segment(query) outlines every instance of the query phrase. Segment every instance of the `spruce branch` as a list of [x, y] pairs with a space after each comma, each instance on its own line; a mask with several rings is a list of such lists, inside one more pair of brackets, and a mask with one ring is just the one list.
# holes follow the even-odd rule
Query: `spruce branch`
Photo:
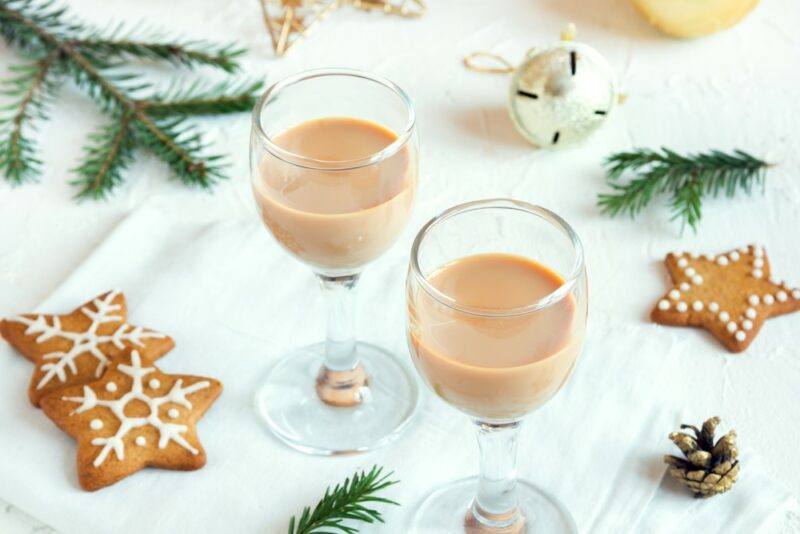
[[[612, 216], [627, 214], [633, 218], [644, 210], [657, 195], [668, 195], [672, 213], [671, 220], [679, 220], [696, 231], [702, 216], [702, 200], [707, 197], [716, 197], [723, 194], [731, 199], [739, 190], [751, 195], [755, 185], [764, 186], [766, 170], [770, 164], [740, 150], [728, 154], [717, 150], [684, 156], [664, 147], [659, 151], [641, 149], [613, 154], [605, 162], [606, 180], [613, 192], [600, 194], [597, 203], [602, 213]], [[626, 172], [638, 173], [624, 184], [619, 181]]]
[[288, 534], [318, 534], [329, 533], [354, 534], [358, 532], [356, 528], [342, 523], [346, 520], [350, 520], [368, 523], [383, 522], [382, 514], [369, 506], [375, 503], [398, 505], [397, 502], [375, 495], [379, 492], [399, 482], [390, 480], [393, 472], [383, 474], [383, 468], [376, 465], [368, 472], [356, 472], [351, 478], [347, 478], [344, 482], [326, 490], [324, 497], [318, 502], [313, 511], [308, 506], [304, 509], [298, 520], [293, 516], [289, 522]]
[[123, 33], [121, 26], [110, 32], [94, 29], [69, 18], [65, 9], [48, 0], [0, 0], [0, 33], [8, 43], [36, 61], [12, 82], [17, 100], [11, 105], [12, 117], [0, 120], [0, 126], [11, 125], [9, 139], [0, 142], [0, 166], [7, 180], [17, 183], [35, 174], [39, 166], [33, 142], [24, 135], [23, 129], [33, 115], [44, 116], [42, 101], [55, 85], [50, 80], [50, 71], [57, 71], [72, 79], [115, 121], [90, 136], [82, 163], [74, 169], [78, 177], [72, 183], [81, 186], [78, 197], [103, 198], [122, 181], [122, 172], [130, 163], [135, 145], [147, 148], [164, 161], [182, 182], [207, 188], [224, 177], [221, 156], [210, 154], [197, 129], [184, 122], [188, 115], [240, 112], [251, 108], [261, 83], [228, 81], [213, 85], [196, 83], [161, 94], [139, 75], [124, 70], [122, 61], [130, 57], [162, 61], [189, 67], [208, 65], [230, 72], [238, 68], [238, 59], [245, 51], [232, 45], [213, 45], [203, 41], [167, 42], [138, 41]]

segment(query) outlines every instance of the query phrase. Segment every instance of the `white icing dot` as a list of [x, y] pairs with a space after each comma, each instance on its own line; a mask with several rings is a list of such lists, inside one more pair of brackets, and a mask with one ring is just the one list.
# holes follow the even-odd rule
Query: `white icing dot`
[[757, 279], [761, 279], [763, 276], [763, 271], [759, 269], [754, 269], [752, 272], [752, 276]]
[[728, 331], [729, 332], [733, 333], [733, 332], [737, 331], [737, 324], [734, 322], [732, 321], [727, 323], [726, 327]]
[[745, 316], [750, 319], [754, 319], [757, 315], [756, 309], [752, 308], [748, 308], [745, 312]]
[[156, 389], [160, 387], [160, 382], [158, 379], [152, 378], [154, 379], [149, 380], [148, 384], [151, 389]]
[[740, 258], [740, 256], [738, 252], [736, 251], [732, 251], [734, 252], [729, 253], [728, 257], [729, 255], [730, 260], [735, 262], [739, 260]]
[[686, 312], [688, 308], [688, 306], [684, 301], [683, 303], [682, 301], [678, 303], [676, 307], [679, 312]]
[[783, 302], [785, 302], [788, 298], [788, 294], [784, 291], [782, 290], [778, 292], [776, 296], [778, 301]]
[[180, 413], [178, 409], [174, 408], [170, 408], [167, 413], [167, 414], [170, 418], [175, 419], [179, 417]]
[[703, 310], [704, 306], [702, 302], [698, 300], [695, 300], [692, 305], [693, 310], [698, 312]]
[[674, 289], [669, 292], [669, 297], [674, 300], [678, 300], [680, 297], [680, 292], [676, 289]]
[[685, 268], [688, 264], [688, 260], [685, 258], [680, 258], [678, 261], [678, 266], [681, 268]]
[[702, 284], [704, 279], [703, 278], [701, 275], [696, 275], [692, 277], [692, 282], [696, 285], [700, 285]]
[[138, 446], [142, 447], [146, 445], [146, 438], [143, 436], [137, 436], [135, 439], [135, 444]]
[[792, 290], [791, 294], [794, 299], [799, 300], [800, 298], [800, 289], [795, 289], [793, 290]]
[[750, 320], [747, 319], [742, 322], [742, 328], [747, 331], [749, 331], [751, 330], [753, 326], [753, 322]]
[[714, 256], [710, 254], [706, 254], [705, 253], [704, 258], [709, 261], [714, 261]]
[[718, 303], [714, 302], [710, 302], [712, 303], [709, 303], [708, 308], [710, 311], [715, 313], [719, 310], [719, 306]]
[[770, 305], [774, 303], [774, 298], [771, 294], [767, 294], [763, 296], [763, 299], [762, 299], [765, 304]]
[[762, 258], [764, 255], [764, 249], [760, 247], [757, 247], [754, 251], [754, 256], [757, 258]]
[[729, 321], [730, 317], [728, 313], [725, 311], [723, 311], [719, 313], [719, 317], [720, 321], [725, 322]]
[[739, 252], [743, 253], [744, 254], [748, 253], [749, 249], [749, 247], [748, 246], [744, 246], [739, 248]]
[[694, 268], [690, 267], [684, 271], [687, 276], [690, 277], [694, 276], [696, 274], [696, 270]]
[[103, 428], [103, 422], [99, 419], [92, 419], [90, 423], [90, 428], [93, 430], [98, 430], [102, 428]]
[[742, 342], [746, 339], [746, 335], [744, 331], [738, 330], [735, 335], [735, 339], [740, 342]]
[[670, 308], [670, 304], [668, 300], [664, 299], [663, 299], [659, 301], [658, 305], [658, 309], [662, 310], [663, 311], [667, 310]]
[[751, 306], [755, 306], [759, 305], [760, 301], [760, 299], [757, 295], [753, 294], [748, 297], [748, 302]]
[[105, 386], [106, 391], [111, 392], [115, 392], [117, 391], [117, 387], [116, 383], [112, 382], [108, 382]]
[[762, 258], [756, 258], [753, 263], [753, 266], [757, 268], [763, 268], [764, 264], [764, 262]]
[[691, 288], [691, 286], [686, 282], [682, 282], [679, 287], [680, 287], [680, 290], [685, 292], [690, 290]]
[[724, 256], [720, 256], [716, 259], [716, 263], [720, 265], [721, 266], [727, 266], [729, 263], [728, 258]]

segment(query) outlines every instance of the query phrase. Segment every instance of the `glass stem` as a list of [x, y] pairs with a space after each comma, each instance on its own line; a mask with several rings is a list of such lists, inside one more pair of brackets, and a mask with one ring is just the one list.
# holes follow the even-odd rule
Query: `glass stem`
[[520, 421], [505, 423], [489, 423], [476, 421], [478, 443], [480, 452], [480, 471], [478, 489], [471, 511], [474, 518], [489, 531], [493, 529], [507, 529], [516, 525], [521, 525], [523, 520], [519, 512], [516, 488], [516, 455]]
[[359, 274], [335, 277], [318, 274], [326, 304], [327, 314], [327, 328], [324, 361], [317, 378], [317, 393], [321, 400], [332, 405], [342, 407], [353, 406], [365, 401], [368, 397], [367, 378], [365, 371], [359, 363], [356, 349], [355, 332], [355, 290]]

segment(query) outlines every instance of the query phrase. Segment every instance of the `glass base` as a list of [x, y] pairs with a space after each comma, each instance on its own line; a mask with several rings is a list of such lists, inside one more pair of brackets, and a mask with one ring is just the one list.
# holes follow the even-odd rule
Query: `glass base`
[[356, 348], [360, 362], [367, 374], [368, 386], [360, 391], [361, 404], [350, 407], [337, 407], [324, 403], [318, 396], [316, 384], [323, 363], [325, 344], [321, 343], [295, 350], [286, 355], [269, 371], [265, 381], [256, 393], [256, 405], [259, 413], [274, 434], [289, 446], [306, 453], [328, 455], [362, 452], [382, 446], [396, 438], [409, 424], [417, 408], [419, 393], [415, 379], [392, 354], [374, 345], [358, 342]]
[[477, 523], [471, 512], [472, 503], [476, 493], [478, 482], [477, 476], [452, 482], [435, 490], [423, 500], [413, 517], [408, 532], [415, 534], [461, 533], [470, 534], [535, 534], [544, 533], [548, 534], [577, 533], [577, 527], [571, 515], [561, 502], [547, 492], [528, 482], [521, 480], [517, 481], [517, 491], [519, 499], [519, 509], [524, 519], [523, 523], [504, 528], [493, 528]]

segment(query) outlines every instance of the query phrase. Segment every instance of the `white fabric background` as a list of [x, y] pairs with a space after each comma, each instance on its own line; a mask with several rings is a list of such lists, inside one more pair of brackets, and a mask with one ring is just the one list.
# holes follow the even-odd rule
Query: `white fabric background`
[[[331, 66], [362, 68], [388, 76], [406, 89], [416, 103], [422, 151], [422, 184], [414, 219], [396, 247], [370, 269], [364, 279], [360, 314], [364, 337], [402, 353], [402, 277], [412, 234], [428, 217], [457, 202], [491, 196], [512, 196], [551, 207], [573, 224], [585, 242], [591, 289], [590, 329], [585, 356], [567, 389], [530, 421], [523, 443], [519, 472], [555, 490], [575, 512], [583, 531], [633, 530], [633, 519], [646, 514], [640, 528], [680, 531], [714, 509], [756, 510], [761, 501], [736, 498], [765, 491], [752, 480], [772, 481], [766, 507], [753, 513], [758, 523], [787, 499], [780, 486], [800, 492], [800, 462], [797, 458], [800, 363], [795, 335], [800, 315], [771, 320], [744, 356], [729, 356], [705, 333], [651, 325], [646, 314], [667, 283], [660, 261], [668, 250], [719, 251], [753, 241], [766, 245], [775, 275], [800, 285], [800, 253], [797, 230], [800, 219], [800, 143], [794, 131], [800, 93], [799, 9], [792, 0], [768, 0], [734, 30], [696, 41], [669, 41], [650, 29], [624, 0], [525, 0], [497, 2], [432, 0], [428, 15], [416, 22], [348, 11], [337, 13], [285, 59], [272, 59], [255, 2], [79, 1], [69, 3], [86, 19], [164, 22], [192, 37], [236, 39], [250, 47], [246, 72], [271, 82], [304, 68]], [[404, 482], [395, 495], [410, 504], [387, 514], [394, 524], [433, 485], [473, 473], [475, 453], [467, 424], [439, 402], [430, 399], [419, 422], [399, 444], [369, 456], [338, 460], [305, 458], [277, 445], [255, 425], [249, 406], [252, 389], [274, 353], [323, 335], [318, 316], [288, 314], [277, 322], [268, 301], [318, 303], [309, 274], [277, 249], [255, 223], [246, 177], [248, 116], [203, 122], [219, 150], [232, 154], [231, 179], [209, 196], [168, 181], [165, 167], [148, 157], [139, 158], [126, 184], [106, 203], [72, 203], [66, 182], [86, 133], [102, 121], [93, 104], [68, 86], [58, 98], [53, 121], [40, 129], [46, 171], [40, 183], [15, 189], [0, 183], [0, 315], [26, 311], [47, 300], [47, 308], [68, 307], [111, 284], [128, 292], [133, 318], [174, 334], [179, 348], [163, 362], [164, 370], [216, 374], [226, 383], [226, 392], [199, 428], [211, 460], [207, 469], [193, 475], [148, 472], [103, 493], [87, 496], [77, 491], [72, 473], [74, 446], [23, 401], [30, 366], [5, 347], [0, 355], [3, 396], [0, 447], [6, 458], [0, 469], [0, 497], [67, 532], [92, 531], [91, 508], [114, 507], [122, 521], [130, 492], [163, 485], [206, 489], [201, 503], [215, 499], [214, 527], [244, 519], [229, 510], [248, 510], [246, 526], [281, 532], [287, 516], [315, 499], [326, 484], [376, 460], [395, 466]], [[612, 63], [629, 98], [599, 135], [577, 150], [533, 152], [514, 132], [504, 110], [507, 78], [466, 72], [459, 59], [468, 52], [488, 48], [515, 61], [531, 46], [551, 42], [570, 19], [579, 26], [579, 38], [599, 48]], [[707, 203], [700, 233], [680, 236], [664, 210], [652, 209], [637, 223], [599, 217], [593, 203], [602, 186], [601, 159], [614, 150], [663, 144], [680, 150], [740, 147], [780, 163], [770, 173], [765, 196]], [[743, 455], [758, 458], [747, 485], [701, 509], [684, 522], [671, 524], [686, 513], [686, 501], [663, 486], [658, 493], [659, 509], [645, 508], [659, 479], [658, 456], [673, 449], [665, 435], [679, 419], [696, 422], [713, 413], [738, 430]], [[118, 242], [126, 235], [152, 256], [126, 258]], [[30, 519], [0, 516], [0, 530], [23, 532]], [[130, 212], [150, 202], [98, 250], [91, 253]], [[167, 519], [182, 506], [174, 494], [158, 510]], [[246, 470], [240, 479], [232, 475], [249, 461], [282, 467]], [[230, 443], [214, 429], [231, 425], [241, 444]], [[18, 61], [12, 51], [0, 49], [3, 67]], [[783, 530], [796, 531], [800, 523], [796, 516], [784, 519]], [[159, 292], [179, 288], [187, 294], [162, 300]], [[564, 442], [578, 449], [576, 458], [563, 459]], [[576, 409], [586, 398], [596, 398], [596, 410]], [[430, 459], [418, 453], [429, 449], [451, 451]], [[34, 466], [51, 480], [44, 493]], [[619, 424], [625, 414], [637, 422], [629, 428]], [[191, 248], [195, 238], [216, 246]], [[223, 244], [231, 255], [211, 253]], [[210, 487], [221, 475], [227, 482]]]

